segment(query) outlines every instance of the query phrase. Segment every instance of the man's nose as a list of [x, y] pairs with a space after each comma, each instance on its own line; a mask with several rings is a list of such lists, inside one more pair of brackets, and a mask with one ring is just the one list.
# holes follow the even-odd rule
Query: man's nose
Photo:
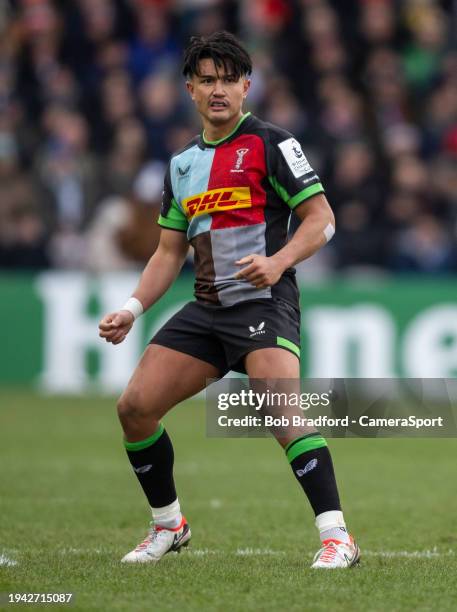
[[215, 82], [214, 89], [213, 93], [217, 95], [222, 95], [225, 93], [224, 90], [222, 81], [219, 79], [218, 78]]

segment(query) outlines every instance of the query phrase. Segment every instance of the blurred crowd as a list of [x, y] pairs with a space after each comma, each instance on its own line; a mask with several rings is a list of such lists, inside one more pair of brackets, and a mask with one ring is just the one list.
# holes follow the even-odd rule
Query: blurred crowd
[[180, 71], [182, 51], [190, 36], [226, 29], [240, 36], [252, 54], [255, 68], [246, 109], [291, 131], [302, 143], [312, 165], [319, 171], [337, 219], [337, 234], [318, 259], [320, 274], [337, 270], [443, 274], [457, 272], [457, 89], [456, 2], [429, 0], [133, 0], [1, 0], [0, 5], [0, 269], [82, 269], [98, 272], [140, 268], [153, 252], [159, 239], [156, 220], [160, 207], [164, 169], [171, 153], [181, 147], [200, 130], [198, 119], [186, 93]]

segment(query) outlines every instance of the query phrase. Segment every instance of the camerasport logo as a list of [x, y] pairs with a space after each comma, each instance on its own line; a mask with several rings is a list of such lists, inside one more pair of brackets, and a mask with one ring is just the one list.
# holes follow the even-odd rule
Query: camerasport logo
[[185, 199], [182, 202], [183, 209], [189, 219], [208, 213], [218, 212], [226, 210], [231, 210], [241, 208], [247, 208], [252, 207], [251, 191], [249, 187], [238, 187], [234, 188], [214, 189], [193, 196]]
[[290, 138], [278, 144], [287, 164], [292, 172], [295, 178], [302, 176], [313, 171], [305, 156], [298, 141], [294, 138]]
[[244, 157], [249, 151], [249, 149], [245, 148], [241, 148], [236, 150], [237, 157], [234, 168], [231, 169], [230, 172], [244, 172], [244, 168], [241, 168], [243, 161]]
[[258, 326], [259, 327], [249, 326], [250, 336], [251, 337], [255, 337], [253, 336], [264, 334], [266, 333], [264, 329], [265, 325], [265, 322], [261, 322]]

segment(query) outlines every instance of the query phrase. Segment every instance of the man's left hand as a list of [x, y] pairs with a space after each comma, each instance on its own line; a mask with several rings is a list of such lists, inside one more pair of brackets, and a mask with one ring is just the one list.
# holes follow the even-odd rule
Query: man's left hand
[[279, 280], [284, 270], [278, 261], [273, 256], [269, 257], [256, 254], [250, 254], [235, 262], [236, 265], [245, 267], [235, 274], [236, 279], [244, 279], [254, 286], [259, 289], [275, 285]]

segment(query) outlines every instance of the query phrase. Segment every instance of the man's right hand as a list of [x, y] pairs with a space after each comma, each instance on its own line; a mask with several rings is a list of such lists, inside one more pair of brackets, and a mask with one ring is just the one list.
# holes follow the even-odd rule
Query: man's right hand
[[134, 318], [132, 313], [126, 310], [121, 310], [107, 315], [99, 322], [99, 336], [107, 341], [117, 345], [123, 341], [133, 325], [134, 321]]

